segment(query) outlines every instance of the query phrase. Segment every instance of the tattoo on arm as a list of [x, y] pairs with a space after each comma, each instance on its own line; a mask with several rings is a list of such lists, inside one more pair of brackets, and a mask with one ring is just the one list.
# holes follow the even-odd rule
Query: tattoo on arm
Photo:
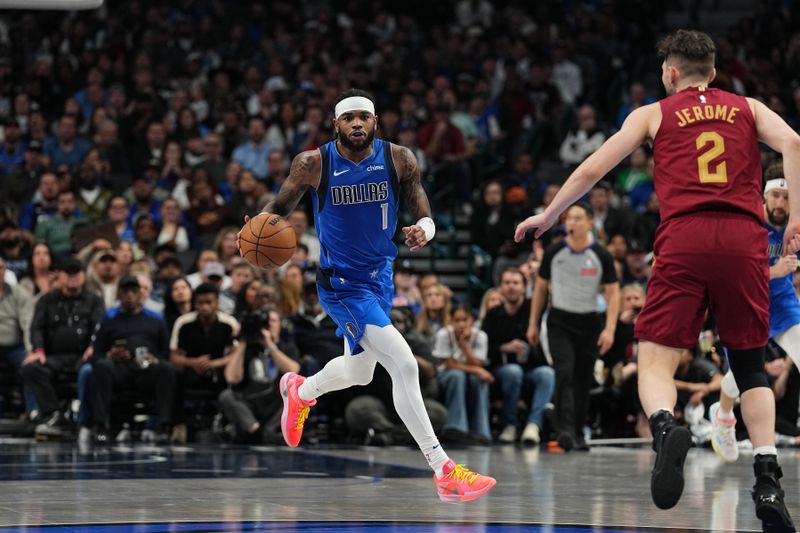
[[268, 203], [262, 210], [262, 212], [274, 213], [282, 217], [288, 216], [295, 208], [304, 194], [311, 184], [314, 178], [314, 170], [317, 165], [314, 157], [313, 152], [304, 152], [297, 155], [292, 162], [288, 177], [281, 186], [276, 198]]
[[414, 218], [418, 220], [422, 218], [431, 216], [431, 208], [426, 194], [421, 184], [421, 172], [416, 158], [409, 148], [400, 146], [398, 156], [399, 163], [397, 167], [400, 183], [400, 191], [408, 209]]

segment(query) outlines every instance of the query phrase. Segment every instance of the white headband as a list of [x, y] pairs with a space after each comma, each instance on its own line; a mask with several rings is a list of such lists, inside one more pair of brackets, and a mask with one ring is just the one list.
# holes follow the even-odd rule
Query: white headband
[[774, 189], [788, 190], [788, 186], [786, 180], [782, 178], [768, 180], [765, 186], [764, 194]]
[[367, 98], [359, 96], [353, 96], [344, 99], [335, 105], [335, 118], [337, 118], [343, 113], [355, 111], [367, 111], [375, 115], [375, 108], [373, 102]]

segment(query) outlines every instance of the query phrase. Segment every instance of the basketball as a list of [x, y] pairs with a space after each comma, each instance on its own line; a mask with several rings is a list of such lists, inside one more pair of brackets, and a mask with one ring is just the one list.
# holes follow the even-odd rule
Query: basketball
[[274, 267], [280, 267], [291, 259], [296, 249], [296, 237], [292, 226], [286, 220], [275, 214], [269, 213], [262, 213], [250, 219], [243, 227], [239, 237], [239, 245], [242, 256], [251, 263], [261, 268]]

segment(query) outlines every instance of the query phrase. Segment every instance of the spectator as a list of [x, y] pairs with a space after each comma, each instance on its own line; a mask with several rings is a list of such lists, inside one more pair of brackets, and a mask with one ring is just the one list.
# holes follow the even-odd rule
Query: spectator
[[22, 138], [22, 134], [19, 122], [16, 118], [10, 118], [5, 121], [3, 130], [4, 138], [4, 142], [0, 144], [0, 175], [6, 175], [14, 173], [23, 167], [24, 161], [24, 156], [27, 144]]
[[268, 159], [269, 173], [266, 180], [261, 180], [267, 188], [269, 192], [277, 193], [287, 177], [290, 163], [284, 150], [273, 149], [269, 154]]
[[88, 223], [99, 223], [105, 218], [108, 205], [112, 196], [111, 191], [105, 187], [108, 174], [107, 163], [100, 159], [99, 151], [95, 148], [91, 148], [87, 153], [78, 170], [78, 207], [83, 214]]
[[[217, 251], [210, 249], [205, 249], [200, 252], [197, 261], [197, 271], [186, 277], [193, 290], [202, 283], [209, 283], [208, 274], [222, 275], [222, 279], [221, 290], [230, 287], [231, 282], [230, 278], [225, 273], [225, 269], [219, 261], [219, 255]], [[207, 271], [206, 267], [209, 264], [215, 264]]]
[[282, 337], [281, 318], [277, 311], [271, 309], [268, 313], [268, 324], [260, 324], [251, 320], [242, 324], [242, 337], [244, 341], [232, 351], [230, 361], [225, 368], [225, 377], [229, 387], [220, 393], [219, 399], [220, 407], [225, 415], [234, 425], [241, 440], [253, 442], [255, 434], [260, 437], [257, 441], [267, 444], [280, 444], [283, 440], [280, 431], [280, 416], [282, 412], [282, 401], [278, 388], [279, 377], [288, 372], [300, 372], [299, 353], [295, 344]]
[[636, 283], [643, 287], [646, 287], [650, 277], [651, 269], [646, 256], [644, 247], [639, 241], [631, 240], [627, 245], [627, 251], [624, 262], [621, 283], [625, 285]]
[[57, 212], [53, 215], [40, 221], [36, 226], [35, 235], [37, 239], [47, 243], [54, 254], [66, 254], [72, 252], [73, 248], [72, 235], [75, 228], [84, 222], [80, 213], [77, 209], [74, 193], [70, 190], [58, 192], [57, 201]]
[[96, 427], [96, 442], [101, 445], [110, 443], [112, 414], [112, 398], [122, 390], [133, 390], [155, 399], [158, 412], [156, 429], [154, 438], [156, 443], [165, 443], [173, 420], [173, 410], [175, 390], [175, 373], [168, 361], [168, 339], [164, 321], [143, 312], [141, 288], [137, 276], [127, 275], [119, 281], [120, 312], [111, 317], [104, 318], [98, 330], [94, 341], [92, 410]]
[[276, 147], [269, 143], [266, 138], [266, 132], [264, 120], [259, 117], [251, 117], [248, 122], [248, 133], [249, 141], [236, 147], [232, 155], [232, 159], [240, 163], [242, 167], [253, 172], [260, 179], [266, 179], [269, 174], [268, 161], [269, 152]]
[[628, 101], [620, 107], [616, 121], [617, 128], [620, 128], [629, 114], [634, 110], [638, 108], [655, 102], [655, 99], [646, 95], [645, 88], [641, 82], [633, 82], [630, 86], [629, 90]]
[[160, 205], [161, 201], [155, 196], [155, 185], [153, 176], [144, 174], [134, 178], [131, 191], [133, 198], [133, 202], [128, 219], [131, 223], [139, 213], [147, 213], [156, 221], [160, 221]]
[[222, 139], [217, 133], [208, 133], [203, 139], [203, 146], [205, 150], [205, 160], [198, 166], [209, 174], [215, 183], [219, 186], [225, 181], [225, 173], [229, 161], [224, 154], [224, 148]]
[[129, 159], [128, 153], [119, 141], [119, 129], [116, 123], [111, 120], [105, 120], [99, 125], [96, 143], [100, 158], [108, 164], [108, 177], [112, 192], [117, 194], [123, 191], [130, 185], [131, 173], [131, 165]]
[[602, 243], [606, 243], [609, 236], [618, 234], [628, 236], [630, 229], [628, 216], [622, 211], [611, 206], [611, 190], [609, 185], [605, 182], [600, 182], [592, 188], [589, 194], [589, 205], [593, 213], [593, 225], [595, 237]]
[[452, 303], [452, 291], [446, 286], [440, 283], [437, 283], [422, 290], [422, 303], [420, 311], [417, 317], [416, 325], [417, 329], [429, 343], [432, 346], [435, 340], [435, 336], [440, 329], [450, 324]]
[[230, 272], [231, 286], [221, 291], [219, 297], [219, 310], [229, 315], [233, 315], [236, 307], [236, 303], [243, 288], [255, 279], [256, 274], [252, 265], [246, 260], [240, 258], [233, 265]]
[[77, 169], [80, 164], [91, 147], [91, 143], [85, 139], [77, 136], [77, 121], [75, 117], [70, 115], [64, 115], [59, 119], [56, 135], [47, 139], [44, 143], [43, 148], [43, 152], [49, 157], [52, 168], [57, 168], [63, 165], [72, 170]]
[[206, 174], [198, 175], [198, 180], [193, 182], [189, 190], [189, 197], [192, 207], [187, 213], [187, 219], [193, 223], [198, 239], [203, 247], [209, 247], [221, 228], [232, 222], [230, 211], [226, 205], [220, 205], [217, 201], [217, 191], [210, 177]]
[[133, 160], [133, 176], [136, 178], [144, 174], [146, 166], [154, 163], [158, 164], [164, 160], [165, 152], [167, 141], [167, 133], [163, 123], [157, 120], [153, 120], [147, 124], [143, 145], [139, 146], [135, 153]]
[[422, 298], [417, 283], [417, 278], [416, 273], [410, 260], [405, 259], [395, 264], [394, 273], [394, 280], [395, 292], [392, 302], [392, 307], [409, 307], [414, 315], [419, 312]]
[[319, 264], [320, 258], [320, 242], [314, 230], [309, 228], [308, 222], [308, 218], [305, 212], [301, 210], [295, 210], [290, 215], [288, 220], [293, 227], [296, 235], [297, 242], [306, 245], [308, 249], [308, 258], [311, 263], [315, 264]]
[[179, 317], [189, 313], [192, 309], [193, 292], [189, 283], [185, 277], [179, 277], [170, 284], [165, 292], [164, 303], [164, 317], [168, 332], [171, 336], [174, 324]]
[[92, 356], [91, 339], [103, 316], [104, 308], [102, 300], [97, 296], [85, 290], [86, 277], [81, 264], [77, 259], [66, 259], [58, 275], [59, 288], [44, 295], [36, 302], [30, 333], [30, 351], [23, 362], [22, 374], [24, 385], [32, 390], [41, 413], [42, 423], [37, 426], [36, 431], [40, 435], [57, 436], [61, 434], [62, 419], [59, 402], [54, 385], [55, 380], [64, 373], [77, 370], [78, 366]]
[[[30, 328], [33, 311], [33, 298], [19, 286], [12, 286], [5, 282], [0, 281], [0, 357], [12, 366], [18, 372], [26, 358], [26, 354], [31, 353], [32, 349], [30, 342]], [[23, 389], [24, 395], [26, 412], [30, 414], [37, 410], [36, 398], [29, 386]], [[6, 267], [5, 260], [0, 256], [0, 280], [4, 277]]]
[[506, 444], [516, 442], [518, 435], [518, 406], [525, 380], [533, 384], [528, 421], [522, 433], [522, 443], [537, 444], [541, 438], [544, 407], [550, 402], [555, 381], [553, 371], [539, 351], [528, 343], [526, 336], [531, 307], [531, 301], [525, 298], [525, 277], [517, 268], [508, 268], [501, 274], [500, 289], [503, 303], [486, 313], [482, 327], [488, 338], [489, 346], [488, 354], [490, 369], [497, 380], [502, 398], [502, 418], [503, 428], [498, 438], [499, 443]]
[[660, 223], [660, 206], [657, 194], [654, 191], [649, 197], [644, 212], [636, 216], [635, 223], [631, 232], [632, 238], [637, 240], [641, 243], [643, 248], [651, 251], [654, 247], [656, 231]]
[[442, 437], [447, 437], [449, 429], [465, 435], [474, 435], [478, 441], [487, 444], [491, 443], [491, 434], [489, 424], [489, 385], [495, 379], [487, 369], [488, 338], [486, 333], [474, 326], [474, 318], [469, 305], [459, 304], [451, 310], [451, 324], [439, 330], [436, 334], [433, 356], [442, 361], [438, 376], [438, 380], [448, 413], [448, 420]]
[[120, 241], [124, 240], [131, 241], [135, 240], [134, 234], [129, 222], [129, 218], [130, 212], [128, 200], [123, 196], [116, 195], [110, 198], [108, 204], [106, 215], [108, 221], [113, 224], [116, 235]]
[[564, 165], [577, 165], [584, 161], [587, 157], [596, 151], [605, 141], [606, 137], [602, 130], [598, 127], [595, 110], [590, 105], [583, 105], [578, 110], [578, 124], [576, 129], [569, 132], [561, 145], [560, 154], [560, 159]]
[[91, 292], [98, 296], [103, 300], [105, 308], [109, 309], [117, 305], [117, 301], [118, 283], [121, 277], [120, 270], [116, 254], [113, 249], [106, 249], [96, 253], [91, 262], [88, 272], [88, 276], [87, 289]]
[[28, 271], [20, 282], [20, 287], [37, 300], [41, 295], [46, 294], [56, 285], [57, 276], [54, 267], [54, 260], [50, 248], [46, 243], [38, 242], [32, 247]]
[[23, 163], [12, 172], [4, 176], [1, 185], [2, 196], [0, 202], [18, 209], [22, 206], [26, 206], [36, 192], [40, 177], [44, 175], [49, 169], [49, 160], [42, 152], [42, 143], [37, 140], [31, 140], [26, 146], [23, 156]]
[[466, 147], [460, 130], [450, 120], [451, 109], [449, 105], [440, 102], [432, 110], [432, 118], [417, 131], [417, 141], [420, 147], [424, 152], [427, 160], [433, 164], [451, 161], [457, 161], [463, 158], [466, 152]]
[[233, 315], [237, 320], [241, 322], [244, 316], [250, 313], [256, 312], [264, 307], [262, 291], [264, 284], [260, 279], [253, 279], [243, 285], [237, 296]]
[[40, 220], [46, 217], [56, 214], [58, 201], [59, 187], [57, 176], [54, 173], [48, 172], [40, 176], [39, 185], [36, 192], [29, 203], [25, 205], [20, 215], [20, 227], [26, 230], [33, 231]]
[[162, 225], [155, 243], [160, 246], [167, 244], [174, 247], [175, 252], [186, 252], [190, 247], [190, 239], [186, 228], [182, 220], [182, 214], [177, 201], [172, 198], [167, 198], [161, 204], [160, 212]]
[[157, 243], [158, 231], [157, 223], [150, 213], [146, 212], [142, 212], [134, 218], [132, 226], [135, 241], [133, 253], [135, 261], [144, 258], [150, 258], [154, 251]]
[[487, 313], [493, 309], [503, 304], [503, 297], [500, 289], [496, 287], [493, 287], [486, 290], [483, 295], [479, 309], [478, 319], [475, 324], [477, 328], [481, 328], [484, 319]]
[[238, 235], [239, 229], [233, 226], [227, 226], [218, 233], [213, 244], [213, 249], [217, 251], [219, 261], [223, 264], [226, 272], [231, 272], [234, 265], [239, 263], [242, 259], [238, 249]]
[[227, 386], [224, 374], [225, 367], [233, 358], [235, 339], [239, 332], [239, 325], [233, 317], [219, 310], [219, 290], [210, 284], [202, 284], [193, 293], [193, 306], [195, 310], [176, 319], [170, 338], [170, 361], [176, 369], [177, 382], [176, 417], [177, 426], [172, 440], [184, 444], [186, 440], [184, 405], [187, 389], [197, 389], [212, 393], [216, 396]]
[[272, 197], [267, 191], [265, 183], [256, 179], [255, 175], [250, 170], [244, 170], [239, 175], [237, 186], [231, 200], [231, 210], [235, 221], [242, 222], [245, 216], [253, 217], [260, 213], [263, 207]]
[[[588, 411], [588, 401], [595, 361], [598, 354], [603, 355], [612, 347], [619, 311], [619, 285], [611, 254], [591, 237], [592, 210], [584, 204], [575, 204], [568, 210], [566, 224], [568, 234], [564, 241], [550, 245], [545, 252], [536, 282], [528, 332], [529, 342], [538, 343], [541, 318], [550, 294], [550, 307], [547, 318], [548, 344], [556, 374], [556, 391], [554, 400], [559, 426], [558, 444], [566, 451], [577, 449], [588, 449], [583, 438], [583, 430]], [[605, 323], [601, 330], [597, 294], [601, 289], [607, 303]]]
[[641, 146], [632, 152], [629, 158], [629, 166], [619, 173], [617, 180], [617, 189], [624, 194], [628, 194], [638, 186], [651, 180], [646, 171], [648, 156], [645, 146]]
[[513, 234], [513, 220], [503, 202], [503, 188], [499, 181], [491, 180], [484, 185], [481, 200], [477, 202], [472, 215], [470, 225], [473, 242], [494, 257], [498, 255], [499, 249]]

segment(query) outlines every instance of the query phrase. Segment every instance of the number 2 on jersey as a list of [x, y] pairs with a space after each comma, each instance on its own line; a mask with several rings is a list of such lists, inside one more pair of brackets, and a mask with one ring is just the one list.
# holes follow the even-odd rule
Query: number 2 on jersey
[[382, 217], [382, 229], [384, 230], [388, 229], [388, 220], [389, 204], [387, 203], [382, 203], [381, 205]]
[[710, 143], [713, 145], [710, 149], [697, 157], [699, 181], [702, 183], [728, 183], [726, 162], [722, 161], [717, 163], [715, 172], [711, 172], [709, 167], [712, 161], [721, 155], [725, 152], [725, 146], [724, 139], [718, 132], [708, 131], [700, 134], [696, 140], [696, 147], [698, 151]]

